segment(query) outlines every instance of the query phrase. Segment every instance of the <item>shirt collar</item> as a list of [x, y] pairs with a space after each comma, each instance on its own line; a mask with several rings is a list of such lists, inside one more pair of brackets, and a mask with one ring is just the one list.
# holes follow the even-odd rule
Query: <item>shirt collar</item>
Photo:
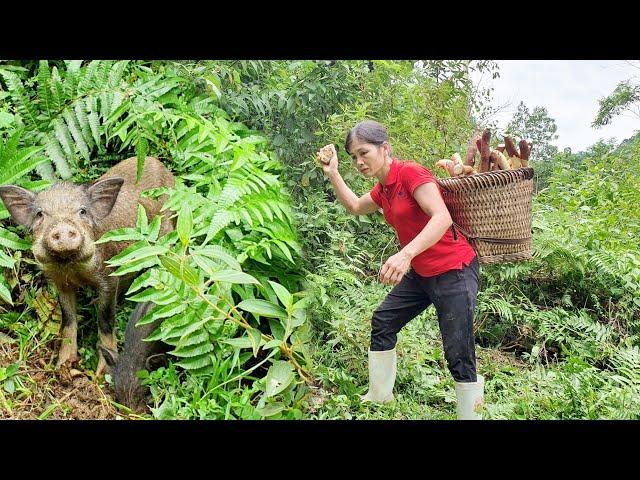
[[400, 163], [397, 158], [393, 158], [391, 166], [385, 182], [382, 186], [387, 186], [391, 185], [396, 182], [398, 175], [398, 174], [400, 167]]

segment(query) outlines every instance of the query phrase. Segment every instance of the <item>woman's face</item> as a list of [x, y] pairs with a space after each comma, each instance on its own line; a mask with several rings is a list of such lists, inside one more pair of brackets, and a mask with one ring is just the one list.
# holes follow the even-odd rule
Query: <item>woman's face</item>
[[386, 141], [380, 146], [363, 141], [355, 137], [350, 144], [350, 153], [354, 165], [364, 176], [369, 177], [375, 176], [385, 164], [386, 158], [389, 152], [389, 146]]

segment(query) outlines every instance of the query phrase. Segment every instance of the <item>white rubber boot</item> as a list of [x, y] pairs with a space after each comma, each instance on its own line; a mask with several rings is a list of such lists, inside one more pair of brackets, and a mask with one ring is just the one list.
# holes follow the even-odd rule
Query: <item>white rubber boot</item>
[[459, 420], [482, 420], [482, 411], [484, 403], [484, 377], [478, 374], [476, 382], [462, 383], [456, 381], [455, 386], [457, 401], [457, 416]]
[[391, 402], [394, 398], [392, 391], [395, 383], [397, 358], [395, 347], [393, 349], [384, 351], [368, 351], [369, 387], [368, 392], [360, 398], [363, 401], [370, 401], [378, 403], [386, 403]]

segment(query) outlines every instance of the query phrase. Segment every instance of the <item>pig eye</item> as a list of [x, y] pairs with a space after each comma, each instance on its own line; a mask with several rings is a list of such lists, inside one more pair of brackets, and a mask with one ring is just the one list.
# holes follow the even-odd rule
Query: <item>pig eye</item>
[[85, 208], [81, 208], [79, 211], [80, 215], [85, 215], [87, 214], [87, 210]]
[[37, 211], [36, 213], [36, 217], [38, 218], [42, 218], [44, 215], [42, 211]]

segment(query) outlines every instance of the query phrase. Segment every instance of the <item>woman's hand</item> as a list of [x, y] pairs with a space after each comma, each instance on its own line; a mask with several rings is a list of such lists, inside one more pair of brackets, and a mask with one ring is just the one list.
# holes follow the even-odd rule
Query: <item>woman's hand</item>
[[338, 160], [337, 153], [333, 144], [329, 144], [321, 148], [317, 153], [317, 158], [325, 174], [325, 175], [329, 176], [338, 172]]
[[412, 258], [409, 254], [404, 251], [400, 251], [388, 259], [382, 267], [379, 276], [381, 283], [395, 285], [399, 283], [410, 267]]

